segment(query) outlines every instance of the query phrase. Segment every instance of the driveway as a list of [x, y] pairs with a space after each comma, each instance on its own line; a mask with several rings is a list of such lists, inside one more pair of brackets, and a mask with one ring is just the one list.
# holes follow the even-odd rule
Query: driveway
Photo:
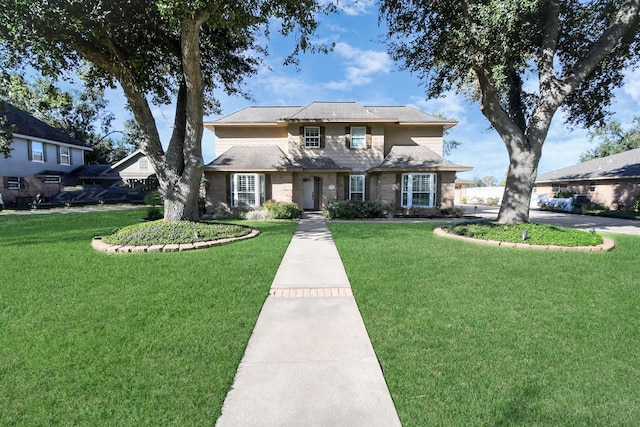
[[[543, 223], [586, 230], [594, 230], [600, 232], [617, 233], [621, 234], [640, 235], [640, 221], [623, 219], [574, 214], [558, 212], [553, 212], [535, 209], [530, 209], [530, 219], [532, 222]], [[499, 207], [481, 206], [465, 205], [464, 207], [466, 214], [474, 214], [481, 217], [491, 219], [496, 219], [499, 211]]]

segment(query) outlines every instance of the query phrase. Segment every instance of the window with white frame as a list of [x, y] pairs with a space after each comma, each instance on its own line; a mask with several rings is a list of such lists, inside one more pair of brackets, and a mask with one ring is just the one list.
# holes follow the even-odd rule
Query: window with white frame
[[8, 189], [15, 190], [19, 190], [21, 187], [20, 182], [21, 184], [21, 180], [20, 177], [5, 177], [6, 187]]
[[349, 196], [350, 200], [363, 201], [365, 196], [365, 175], [350, 175], [350, 181]]
[[30, 145], [31, 145], [31, 160], [34, 161], [44, 162], [44, 150], [43, 143], [41, 142], [32, 141]]
[[64, 147], [60, 146], [59, 149], [59, 163], [63, 165], [71, 165], [70, 148], [68, 147]]
[[404, 207], [431, 207], [435, 206], [436, 192], [436, 174], [430, 173], [408, 173], [402, 175], [402, 192], [401, 205]]
[[261, 206], [265, 200], [265, 176], [262, 174], [233, 174], [231, 177], [231, 191], [232, 205], [236, 207], [241, 206], [249, 206], [254, 207]]
[[304, 128], [304, 142], [305, 148], [320, 148], [320, 126], [308, 126]]
[[351, 127], [350, 130], [351, 135], [350, 148], [366, 148], [366, 127]]
[[46, 183], [60, 183], [61, 181], [61, 177], [57, 175], [47, 175], [43, 178], [43, 182]]
[[139, 170], [144, 171], [148, 170], [148, 159], [146, 158], [140, 158], [138, 162], [138, 166]]
[[591, 192], [595, 192], [596, 188], [596, 182], [594, 181], [590, 181], [589, 186], [589, 191]]

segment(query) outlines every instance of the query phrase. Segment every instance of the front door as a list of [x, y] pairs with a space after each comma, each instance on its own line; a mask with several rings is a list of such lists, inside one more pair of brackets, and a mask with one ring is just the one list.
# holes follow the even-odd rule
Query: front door
[[313, 178], [303, 178], [303, 209], [307, 210], [311, 210], [315, 209], [315, 203], [314, 205], [315, 195], [315, 187]]

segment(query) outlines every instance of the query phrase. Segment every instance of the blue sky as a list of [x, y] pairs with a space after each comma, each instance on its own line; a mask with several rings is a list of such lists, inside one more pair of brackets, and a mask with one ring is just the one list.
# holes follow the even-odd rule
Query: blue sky
[[[447, 118], [460, 122], [444, 136], [462, 143], [448, 158], [458, 164], [475, 167], [473, 171], [458, 174], [458, 178], [469, 179], [493, 176], [499, 181], [503, 179], [508, 167], [507, 151], [497, 132], [489, 128], [489, 123], [480, 112], [478, 104], [469, 103], [461, 96], [452, 93], [441, 99], [426, 100], [423, 87], [417, 77], [401, 69], [387, 54], [380, 37], [385, 33], [384, 23], [378, 24], [376, 3], [371, 0], [351, 0], [341, 3], [342, 13], [322, 17], [318, 35], [320, 41], [336, 44], [334, 51], [328, 54], [303, 55], [299, 57], [299, 68], [282, 65], [284, 58], [293, 50], [293, 42], [273, 33], [268, 45], [269, 55], [259, 73], [245, 82], [245, 89], [252, 94], [254, 101], [248, 101], [240, 97], [230, 97], [220, 92], [215, 95], [221, 101], [222, 116], [252, 105], [306, 105], [314, 101], [354, 101], [364, 105], [410, 105], [432, 114], [442, 114]], [[577, 163], [581, 154], [592, 146], [584, 129], [570, 129], [564, 124], [562, 110], [555, 117], [544, 147], [538, 172], [543, 173]], [[615, 114], [613, 118], [623, 123], [629, 122], [634, 115], [640, 115], [640, 69], [627, 74], [624, 87], [617, 91], [612, 110]], [[168, 141], [173, 120], [173, 112], [171, 107], [157, 107], [154, 112], [163, 141]], [[215, 158], [215, 137], [205, 128], [203, 142], [203, 155], [206, 164]], [[117, 92], [109, 94], [111, 107], [118, 116], [124, 105], [123, 95]], [[204, 121], [217, 119], [221, 116], [207, 116]]]

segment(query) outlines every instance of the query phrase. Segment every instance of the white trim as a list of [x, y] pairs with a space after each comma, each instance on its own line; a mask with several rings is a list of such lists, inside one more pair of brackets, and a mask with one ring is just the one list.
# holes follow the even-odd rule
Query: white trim
[[[415, 193], [428, 194], [429, 198], [428, 205], [420, 205], [415, 207], [430, 208], [435, 206], [437, 190], [436, 173], [403, 173], [401, 179], [401, 206], [409, 208], [413, 207], [413, 194], [414, 176], [428, 176], [429, 191], [415, 191]], [[406, 192], [405, 189], [405, 183], [406, 185]], [[405, 199], [405, 193], [406, 195], [406, 202]], [[406, 183], [404, 182], [406, 177]]]
[[[318, 149], [321, 148], [321, 137], [322, 139], [321, 131], [321, 127], [319, 126], [304, 126], [303, 130], [304, 134], [303, 136], [304, 140], [304, 148]], [[307, 129], [311, 130], [312, 129], [317, 129], [317, 138], [315, 135], [309, 136], [307, 136]], [[318, 138], [317, 139], [317, 144], [316, 146], [314, 141], [313, 143], [315, 145], [310, 145], [307, 138], [312, 139]]]
[[[247, 195], [253, 195], [253, 203], [249, 203], [243, 202], [243, 204], [253, 207], [258, 207], [262, 205], [265, 200], [266, 195], [265, 180], [265, 174], [247, 173], [235, 173], [231, 175], [231, 202], [232, 206], [236, 207], [240, 206], [240, 194]], [[252, 178], [253, 191], [239, 191], [240, 184], [239, 181], [240, 178]]]
[[[351, 126], [350, 129], [350, 148], [354, 149], [365, 148], [367, 147], [367, 130], [366, 126]], [[354, 129], [360, 130], [364, 131], [362, 136], [358, 135], [358, 138], [362, 138], [362, 144], [360, 145], [354, 145]]]
[[[362, 194], [362, 199], [360, 200], [364, 201], [365, 199], [365, 175], [359, 174], [353, 174], [349, 176], [349, 200], [353, 200], [353, 194]], [[353, 191], [353, 187], [352, 186], [353, 182], [352, 180], [353, 178], [357, 178], [361, 179], [362, 187], [362, 191]]]

